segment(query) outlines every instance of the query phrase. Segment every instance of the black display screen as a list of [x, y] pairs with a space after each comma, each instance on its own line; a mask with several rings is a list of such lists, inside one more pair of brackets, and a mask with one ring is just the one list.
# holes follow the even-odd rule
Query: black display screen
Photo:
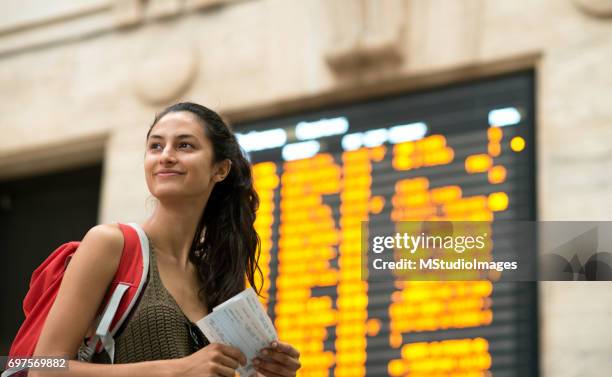
[[473, 220], [478, 221], [535, 220], [534, 81], [532, 71], [292, 115], [234, 125], [241, 143], [250, 156], [261, 204], [255, 225], [263, 243], [260, 264], [264, 273], [263, 299], [282, 339], [301, 350], [302, 376], [403, 376], [418, 377], [461, 376], [535, 376], [537, 372], [537, 300], [535, 283], [492, 283], [488, 281], [434, 282], [361, 280], [360, 268], [360, 234], [362, 221], [368, 221], [381, 231], [395, 232], [395, 223], [406, 220]]

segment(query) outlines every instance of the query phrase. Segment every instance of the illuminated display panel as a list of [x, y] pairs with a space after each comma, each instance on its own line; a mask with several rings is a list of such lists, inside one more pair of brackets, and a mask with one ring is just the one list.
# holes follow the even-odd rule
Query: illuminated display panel
[[[265, 279], [263, 299], [282, 339], [295, 345], [301, 352], [302, 376], [408, 376], [412, 377], [473, 376], [535, 376], [537, 372], [537, 334], [536, 291], [534, 283], [362, 281], [360, 274], [361, 221], [369, 221], [379, 234], [395, 234], [397, 220], [529, 220], [535, 218], [533, 94], [533, 78], [531, 72], [326, 109], [297, 115], [236, 125], [237, 133], [247, 135], [257, 188], [261, 202], [256, 225], [262, 241], [261, 264]], [[275, 148], [265, 149], [265, 140], [273, 137]], [[272, 130], [257, 142], [257, 132]]]

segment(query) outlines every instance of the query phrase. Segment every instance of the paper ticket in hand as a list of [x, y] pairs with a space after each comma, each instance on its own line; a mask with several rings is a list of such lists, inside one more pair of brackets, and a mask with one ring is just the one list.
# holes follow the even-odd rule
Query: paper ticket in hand
[[213, 312], [204, 317], [196, 323], [203, 333], [211, 343], [220, 343], [238, 348], [243, 352], [247, 359], [247, 365], [236, 369], [242, 377], [256, 376], [256, 372], [251, 361], [261, 349], [267, 347], [273, 341], [279, 339], [272, 322], [265, 311], [253, 289], [249, 288], [221, 304], [213, 308]]

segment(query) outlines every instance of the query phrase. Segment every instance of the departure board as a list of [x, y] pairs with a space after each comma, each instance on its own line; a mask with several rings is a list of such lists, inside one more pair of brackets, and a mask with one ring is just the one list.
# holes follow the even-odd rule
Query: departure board
[[476, 221], [535, 220], [533, 72], [524, 72], [511, 75], [322, 109], [233, 126], [253, 165], [255, 184], [261, 202], [255, 223], [263, 246], [259, 263], [264, 274], [263, 300], [281, 338], [300, 350], [302, 367], [299, 375], [316, 377], [403, 376], [416, 377], [537, 376], [537, 300], [535, 283], [492, 283], [488, 281], [369, 281], [361, 279], [361, 227], [363, 220], [392, 235], [398, 221], [421, 220], [472, 220]]

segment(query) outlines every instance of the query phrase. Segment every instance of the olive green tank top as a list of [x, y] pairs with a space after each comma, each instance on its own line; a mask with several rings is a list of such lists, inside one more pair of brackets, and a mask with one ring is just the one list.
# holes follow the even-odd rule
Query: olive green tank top
[[[115, 336], [115, 363], [131, 363], [145, 361], [180, 358], [191, 354], [210, 343], [198, 327], [186, 317], [174, 299], [166, 289], [159, 276], [156, 259], [156, 252], [149, 237], [149, 251], [150, 257], [148, 281], [135, 307]], [[101, 357], [97, 354], [92, 361], [100, 363], [108, 363], [110, 358], [103, 352]]]

